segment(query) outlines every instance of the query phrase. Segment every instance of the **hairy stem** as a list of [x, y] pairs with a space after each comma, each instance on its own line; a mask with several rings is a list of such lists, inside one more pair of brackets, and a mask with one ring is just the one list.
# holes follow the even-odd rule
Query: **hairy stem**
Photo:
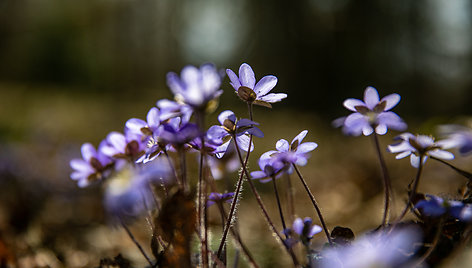
[[[240, 176], [238, 180], [233, 199], [231, 205], [230, 210], [225, 226], [223, 233], [223, 235], [218, 249], [217, 256], [219, 256], [220, 257], [223, 247], [226, 242], [227, 235], [235, 216], [236, 206], [239, 200], [239, 196], [241, 191], [242, 182], [243, 182], [244, 173], [241, 172]], [[242, 164], [244, 168], [245, 168], [248, 162], [250, 153], [249, 151], [246, 156], [245, 160]], [[252, 135], [250, 135], [249, 144], [251, 144], [252, 140]], [[235, 140], [235, 146], [237, 147], [236, 141], [236, 137], [234, 135], [233, 139]]]
[[275, 176], [272, 176], [272, 183], [273, 185], [276, 198], [279, 212], [280, 215], [283, 228], [283, 230], [285, 230], [287, 229], [286, 226], [283, 213], [281, 204], [279, 196], [275, 179]]
[[320, 222], [321, 223], [325, 234], [330, 245], [332, 245], [332, 241], [328, 230], [320, 209], [313, 194], [312, 193], [302, 175], [295, 164], [292, 164], [306, 191], [310, 198], [319, 218]]
[[410, 205], [412, 205], [413, 199], [415, 197], [419, 183], [423, 167], [423, 160], [424, 156], [420, 154], [419, 165], [415, 179], [413, 183], [413, 186], [410, 193], [409, 198], [405, 207], [400, 215], [397, 219], [395, 224], [396, 224], [401, 220], [402, 220], [404, 216], [405, 216], [409, 209]]
[[291, 257], [295, 267], [299, 266], [299, 263], [294, 253], [293, 252], [284, 241], [284, 240], [276, 228], [266, 209], [258, 192], [254, 185], [246, 168], [247, 167], [243, 165], [243, 161], [239, 147], [238, 147], [236, 139], [234, 140], [237, 153], [243, 168], [243, 171], [246, 176], [246, 180], [249, 184], [252, 191], [261, 210], [262, 211], [266, 221], [272, 231], [283, 245]]
[[134, 236], [130, 230], [121, 218], [120, 219], [120, 223], [127, 233], [129, 237], [130, 237], [133, 242], [137, 247], [141, 253], [145, 258], [152, 268], [154, 265], [151, 260], [147, 255], [140, 244], [139, 243]]
[[389, 209], [391, 192], [392, 186], [391, 188], [391, 183], [388, 171], [382, 154], [380, 148], [378, 137], [376, 133], [374, 131], [373, 136], [373, 138], [376, 150], [379, 160], [382, 172], [385, 197], [384, 204], [384, 212], [382, 220], [382, 226], [384, 226], [385, 227], [388, 222]]
[[430, 157], [430, 158], [448, 166], [461, 175], [470, 180], [472, 180], [472, 174], [468, 172], [458, 168], [447, 162], [441, 159], [431, 156]]

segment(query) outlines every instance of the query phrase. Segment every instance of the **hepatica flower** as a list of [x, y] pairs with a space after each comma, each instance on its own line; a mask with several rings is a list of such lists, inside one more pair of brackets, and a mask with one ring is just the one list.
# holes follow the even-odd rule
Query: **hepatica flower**
[[147, 136], [149, 136], [156, 132], [159, 127], [161, 122], [159, 109], [156, 107], [152, 107], [149, 111], [147, 115], [146, 121], [142, 120], [143, 119], [133, 118], [129, 119], [126, 123], [126, 128], [130, 131], [136, 134], [143, 134]]
[[234, 196], [234, 192], [224, 193], [224, 194], [213, 192], [211, 193], [210, 193], [208, 197], [207, 206], [210, 206], [216, 203], [221, 203], [225, 202], [227, 203], [231, 203]]
[[106, 139], [107, 143], [102, 149], [103, 153], [109, 157], [118, 158], [128, 159], [133, 161], [140, 157], [144, 151], [145, 147], [140, 134], [133, 133], [133, 132], [125, 128], [125, 134], [117, 132], [112, 132], [108, 134]]
[[264, 135], [260, 129], [255, 126], [259, 124], [248, 119], [237, 119], [235, 115], [232, 111], [227, 110], [221, 113], [218, 117], [218, 119], [221, 125], [215, 125], [211, 127], [208, 131], [208, 135], [210, 139], [215, 140], [221, 140], [222, 145], [216, 149], [222, 153], [216, 154], [218, 158], [222, 157], [227, 149], [232, 139], [235, 138], [239, 148], [245, 151], [252, 151], [254, 147], [253, 143], [249, 144], [250, 139], [249, 134], [253, 135], [257, 137], [263, 137]]
[[407, 125], [403, 121], [396, 113], [390, 111], [393, 107], [397, 105], [400, 100], [400, 95], [396, 94], [396, 93], [388, 95], [381, 99], [379, 97], [377, 90], [372, 87], [367, 87], [364, 93], [364, 101], [351, 98], [344, 101], [343, 105], [348, 109], [355, 112], [345, 118], [341, 118], [333, 122], [336, 126], [343, 126], [343, 130], [346, 134], [358, 136], [362, 133], [367, 136], [375, 132], [380, 135], [386, 134], [388, 128], [401, 131], [406, 129]]
[[171, 72], [167, 74], [167, 83], [174, 95], [177, 101], [184, 103], [190, 106], [194, 109], [201, 110], [205, 110], [209, 108], [208, 104], [219, 97], [224, 92], [220, 89], [221, 81], [221, 77], [214, 65], [210, 64], [204, 64], [199, 69], [193, 66], [187, 66], [182, 69], [180, 77], [175, 73]]
[[169, 179], [170, 169], [167, 162], [158, 160], [142, 166], [138, 169], [129, 165], [124, 167], [112, 178], [108, 181], [105, 188], [104, 203], [106, 209], [110, 215], [120, 218], [124, 220], [131, 219], [144, 213], [147, 209], [152, 208], [154, 203], [153, 196], [150, 186], [154, 183], [159, 184], [166, 183], [170, 183]]
[[318, 145], [314, 142], [308, 142], [302, 143], [303, 139], [304, 139], [308, 132], [307, 130], [303, 130], [294, 138], [290, 144], [289, 144], [287, 140], [283, 139], [278, 140], [276, 144], [276, 150], [273, 150], [266, 153], [273, 157], [280, 156], [286, 153], [286, 156], [279, 159], [282, 161], [288, 161], [292, 164], [296, 164], [297, 165], [302, 166], [306, 165], [308, 157], [310, 152], [317, 148]]
[[244, 101], [271, 108], [271, 103], [278, 102], [287, 97], [287, 94], [281, 93], [268, 93], [273, 89], [277, 83], [277, 79], [275, 76], [271, 75], [264, 76], [257, 84], [254, 72], [248, 64], [244, 63], [239, 67], [239, 77], [231, 70], [227, 68], [226, 72], [231, 81], [230, 83], [235, 90], [238, 96]]
[[[308, 246], [310, 242], [314, 235], [322, 231], [322, 227], [319, 226], [313, 223], [312, 218], [307, 217], [302, 220], [301, 218], [296, 218], [293, 223], [291, 228], [283, 232], [289, 236], [293, 238], [287, 242], [289, 242], [291, 246], [299, 239], [304, 245]], [[295, 235], [298, 239], [294, 239]]]
[[292, 167], [288, 163], [296, 160], [290, 156], [292, 155], [282, 154], [274, 156], [276, 157], [270, 155], [270, 152], [266, 152], [259, 158], [258, 163], [261, 170], [257, 171], [254, 171], [250, 173], [252, 179], [259, 179], [263, 183], [269, 182], [273, 179], [276, 179], [281, 176], [283, 172], [287, 171]]
[[470, 155], [472, 152], [472, 129], [463, 126], [455, 125], [445, 125], [440, 127], [439, 131], [443, 134], [447, 136], [447, 139], [451, 141], [453, 147], [458, 148], [460, 155]]
[[88, 186], [91, 182], [103, 179], [108, 173], [108, 168], [113, 164], [111, 158], [110, 158], [102, 152], [103, 147], [106, 146], [106, 141], [102, 141], [99, 146], [97, 151], [92, 144], [88, 143], [83, 144], [81, 148], [82, 159], [71, 159], [70, 164], [74, 171], [70, 176], [74, 180], [78, 180], [78, 187], [83, 187]]
[[444, 199], [440, 197], [432, 195], [426, 195], [427, 199], [420, 200], [415, 206], [415, 208], [420, 209], [422, 213], [426, 216], [433, 217], [438, 217], [443, 215], [447, 213], [453, 217], [458, 219], [462, 219], [462, 212], [465, 207], [464, 203], [454, 200], [450, 200]]
[[450, 160], [454, 159], [454, 155], [450, 152], [444, 150], [452, 147], [453, 143], [449, 140], [435, 141], [433, 137], [425, 135], [414, 135], [410, 133], [404, 133], [395, 138], [400, 140], [399, 143], [388, 146], [388, 151], [392, 153], [398, 153], [396, 159], [406, 158], [404, 157], [410, 156], [410, 162], [413, 167], [418, 168], [420, 163], [420, 159], [422, 159], [423, 165], [429, 156], [444, 160]]
[[397, 228], [393, 230], [380, 231], [358, 238], [349, 245], [335, 247], [326, 249], [321, 252], [322, 258], [319, 267], [324, 268], [338, 267], [351, 268], [380, 267], [408, 267], [409, 256], [412, 256], [417, 249], [415, 245], [420, 244], [420, 237], [416, 229], [408, 228], [401, 229]]

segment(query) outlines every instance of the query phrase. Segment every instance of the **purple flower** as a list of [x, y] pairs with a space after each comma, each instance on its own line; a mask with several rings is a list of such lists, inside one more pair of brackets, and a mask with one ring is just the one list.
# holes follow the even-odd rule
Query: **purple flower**
[[234, 192], [224, 193], [224, 194], [213, 192], [209, 194], [207, 202], [207, 207], [208, 207], [216, 203], [224, 203], [222, 202], [231, 203], [232, 201], [234, 196]]
[[256, 85], [256, 80], [254, 72], [248, 64], [244, 63], [240, 66], [239, 73], [239, 78], [232, 70], [228, 69], [226, 70], [227, 74], [231, 81], [230, 83], [235, 90], [239, 97], [246, 102], [268, 107], [271, 108], [271, 103], [278, 102], [287, 97], [287, 94], [281, 93], [268, 93], [273, 89], [277, 83], [277, 78], [272, 75], [264, 76]]
[[171, 144], [175, 147], [180, 148], [185, 144], [202, 135], [202, 134], [197, 125], [192, 123], [187, 123], [180, 125], [173, 123], [169, 123], [164, 125], [159, 137], [165, 144]]
[[152, 208], [154, 203], [153, 194], [150, 188], [151, 184], [161, 185], [163, 183], [170, 183], [169, 180], [170, 169], [166, 161], [162, 160], [143, 165], [138, 169], [128, 165], [124, 167], [113, 177], [108, 180], [105, 188], [104, 203], [106, 209], [110, 215], [124, 219], [133, 218], [140, 215], [148, 209]]
[[235, 138], [238, 144], [238, 147], [245, 151], [252, 151], [254, 147], [253, 143], [249, 144], [250, 139], [249, 134], [253, 135], [257, 137], [263, 137], [264, 135], [260, 129], [254, 126], [259, 124], [248, 119], [237, 119], [235, 115], [232, 111], [227, 110], [222, 112], [218, 117], [218, 119], [221, 125], [215, 125], [211, 127], [208, 131], [208, 137], [213, 140], [217, 141], [220, 140], [222, 144], [217, 150], [221, 152], [221, 153], [216, 154], [218, 158], [221, 158], [224, 154], [228, 147], [232, 138]]
[[182, 123], [188, 123], [193, 112], [192, 108], [189, 106], [185, 104], [181, 104], [170, 100], [164, 99], [157, 101], [156, 106], [159, 108], [160, 112], [160, 118], [161, 122], [163, 122], [173, 118], [180, 117]]
[[143, 135], [149, 136], [156, 132], [159, 127], [161, 122], [160, 117], [160, 112], [158, 108], [154, 107], [149, 110], [149, 111], [147, 115], [147, 121], [141, 120], [142, 119], [133, 118], [129, 119], [125, 124], [127, 129], [131, 132], [138, 135], [141, 134], [145, 134]]
[[103, 147], [106, 145], [106, 141], [102, 141], [98, 147], [98, 151], [94, 148], [92, 144], [86, 143], [81, 146], [82, 159], [72, 159], [70, 162], [70, 166], [75, 170], [70, 174], [71, 179], [78, 181], [78, 186], [83, 187], [88, 186], [91, 182], [103, 179], [105, 177], [108, 175], [108, 168], [113, 164], [111, 159], [102, 152]]
[[450, 160], [454, 159], [454, 155], [450, 152], [443, 150], [450, 148], [452, 144], [450, 140], [444, 140], [435, 142], [434, 138], [430, 136], [422, 135], [414, 135], [410, 133], [404, 133], [395, 138], [400, 140], [400, 143], [394, 144], [388, 146], [388, 151], [392, 153], [398, 153], [395, 159], [400, 159], [405, 157], [410, 156], [410, 162], [413, 167], [418, 168], [420, 163], [421, 158], [423, 165], [429, 156], [445, 160]]
[[224, 91], [220, 90], [221, 81], [221, 77], [213, 64], [204, 64], [199, 69], [193, 66], [187, 66], [183, 68], [180, 78], [176, 73], [171, 72], [167, 74], [167, 83], [177, 101], [188, 105], [195, 109], [208, 109], [207, 105], [213, 100], [219, 97]]
[[102, 149], [103, 153], [109, 157], [126, 159], [134, 161], [144, 152], [145, 147], [142, 141], [141, 135], [127, 129], [125, 129], [125, 134], [117, 132], [112, 132], [108, 134], [106, 139], [107, 143]]
[[427, 199], [420, 200], [415, 206], [415, 208], [420, 209], [424, 215], [432, 217], [438, 217], [443, 215], [448, 212], [452, 216], [459, 219], [461, 218], [461, 213], [464, 207], [464, 205], [462, 202], [453, 200], [446, 200], [440, 197], [432, 195], [426, 195]]
[[415, 229], [407, 228], [399, 229], [398, 228], [391, 230], [387, 230], [369, 234], [355, 240], [349, 245], [335, 247], [326, 249], [321, 252], [322, 258], [319, 264], [321, 268], [341, 267], [348, 268], [383, 267], [408, 267], [407, 262], [412, 260], [408, 258], [418, 249], [415, 245], [419, 244], [420, 240], [419, 232]]
[[373, 133], [374, 129], [377, 134], [382, 135], [386, 134], [388, 128], [401, 131], [406, 129], [407, 125], [403, 121], [395, 112], [388, 111], [398, 104], [400, 100], [400, 95], [394, 93], [386, 96], [380, 100], [377, 90], [372, 87], [367, 87], [364, 93], [364, 101], [351, 98], [344, 101], [343, 105], [348, 109], [355, 112], [344, 118], [337, 119], [332, 123], [336, 126], [343, 126], [343, 130], [346, 134], [358, 136], [362, 133], [367, 136]]
[[270, 155], [271, 151], [265, 153], [259, 158], [258, 163], [261, 170], [257, 171], [254, 171], [250, 173], [252, 179], [259, 179], [263, 183], [269, 182], [274, 178], [276, 179], [281, 176], [283, 172], [287, 171], [292, 167], [288, 163], [292, 162], [296, 159], [283, 159], [292, 156], [292, 155], [283, 154], [279, 154], [274, 157]]
[[288, 161], [293, 164], [297, 165], [302, 166], [306, 165], [308, 157], [310, 152], [317, 148], [318, 145], [314, 142], [308, 142], [302, 143], [303, 139], [304, 139], [308, 132], [307, 130], [303, 130], [294, 138], [290, 144], [289, 144], [287, 140], [283, 139], [278, 140], [276, 144], [276, 150], [273, 150], [266, 153], [273, 157], [278, 155], [281, 156], [281, 154], [286, 154], [286, 156], [280, 158], [279, 160]]
[[451, 147], [458, 148], [461, 155], [468, 155], [472, 153], [472, 129], [463, 126], [455, 125], [445, 125], [440, 127], [440, 131], [442, 134], [447, 136], [447, 140], [451, 140]]

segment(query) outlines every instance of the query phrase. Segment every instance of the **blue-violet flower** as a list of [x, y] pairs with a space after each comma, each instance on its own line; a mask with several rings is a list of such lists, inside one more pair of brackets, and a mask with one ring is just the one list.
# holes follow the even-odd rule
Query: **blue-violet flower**
[[278, 102], [287, 97], [287, 94], [283, 93], [268, 93], [273, 89], [277, 83], [277, 79], [274, 75], [270, 75], [264, 76], [256, 85], [256, 80], [254, 72], [250, 66], [246, 63], [243, 63], [239, 69], [239, 78], [232, 70], [228, 69], [226, 70], [227, 74], [230, 79], [230, 83], [235, 90], [239, 97], [244, 101], [271, 108], [271, 103]]
[[447, 140], [435, 141], [433, 137], [425, 135], [414, 135], [410, 133], [404, 133], [395, 138], [400, 141], [400, 143], [394, 144], [388, 146], [388, 151], [392, 153], [398, 153], [396, 159], [406, 158], [404, 157], [410, 156], [410, 162], [413, 167], [418, 168], [421, 160], [423, 165], [429, 156], [444, 160], [450, 160], [454, 159], [454, 155], [450, 152], [443, 150], [444, 149], [449, 149], [452, 145], [451, 141]]
[[393, 107], [397, 105], [400, 100], [400, 95], [396, 94], [396, 93], [388, 95], [379, 100], [379, 96], [377, 90], [372, 87], [367, 87], [364, 93], [364, 101], [351, 98], [344, 101], [343, 105], [348, 109], [355, 112], [348, 116], [336, 120], [332, 123], [336, 126], [343, 126], [343, 130], [346, 134], [358, 136], [362, 133], [367, 136], [373, 133], [374, 129], [377, 134], [382, 135], [386, 134], [388, 128], [401, 131], [406, 129], [407, 125], [396, 113], [390, 111]]
[[227, 110], [222, 112], [218, 117], [218, 119], [221, 125], [215, 125], [211, 127], [208, 131], [208, 136], [213, 140], [221, 140], [222, 145], [218, 149], [221, 153], [216, 154], [218, 158], [221, 158], [224, 154], [228, 147], [233, 137], [237, 140], [238, 147], [245, 151], [252, 151], [254, 147], [253, 143], [249, 144], [250, 139], [249, 134], [253, 135], [257, 137], [263, 137], [264, 135], [259, 128], [254, 126], [259, 124], [248, 119], [237, 119], [235, 115], [232, 111]]

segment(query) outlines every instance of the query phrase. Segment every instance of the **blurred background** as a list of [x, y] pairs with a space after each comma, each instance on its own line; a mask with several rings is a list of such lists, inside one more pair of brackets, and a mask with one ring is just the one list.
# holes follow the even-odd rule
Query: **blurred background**
[[[267, 137], [257, 142], [252, 167], [256, 167], [256, 157], [273, 147], [279, 138], [291, 139], [304, 129], [310, 130], [307, 140], [320, 144], [304, 171], [326, 214], [329, 226], [343, 225], [351, 227], [356, 233], [377, 226], [381, 220], [382, 190], [377, 161], [371, 140], [364, 137], [355, 138], [343, 137], [339, 130], [331, 127], [331, 120], [348, 114], [341, 104], [348, 97], [361, 98], [366, 85], [375, 86], [382, 97], [396, 91], [403, 99], [395, 109], [409, 124], [411, 132], [433, 133], [437, 124], [467, 120], [472, 102], [472, 2], [465, 0], [374, 1], [332, 0], [269, 1], [189, 0], [98, 0], [66, 1], [44, 0], [1, 0], [0, 5], [0, 258], [20, 262], [23, 266], [80, 267], [98, 266], [100, 259], [122, 253], [137, 263], [142, 262], [142, 258], [121, 229], [110, 227], [101, 205], [101, 190], [99, 186], [80, 190], [70, 178], [69, 160], [80, 156], [80, 145], [85, 142], [97, 143], [113, 130], [122, 131], [125, 121], [132, 117], [143, 118], [159, 98], [172, 98], [164, 78], [168, 71], [179, 72], [184, 65], [212, 62], [219, 68], [237, 70], [242, 62], [252, 65], [258, 79], [267, 74], [274, 74], [280, 79], [273, 92], [285, 92], [289, 97], [271, 110], [257, 108], [255, 115]], [[451, 171], [431, 163], [422, 191], [454, 195], [464, 182]], [[263, 243], [256, 238], [251, 242], [262, 264], [278, 263], [277, 254], [280, 250], [258, 218], [247, 217], [247, 230], [265, 230]], [[406, 186], [415, 173], [407, 161], [395, 161], [392, 155], [386, 155], [398, 193], [397, 210], [403, 204]], [[222, 86], [224, 91], [218, 111], [233, 109], [245, 117], [244, 106], [236, 97], [226, 78]], [[299, 216], [314, 216], [308, 199], [300, 199], [297, 207]], [[254, 211], [241, 205], [241, 222]], [[262, 185], [267, 203], [271, 203], [270, 187]], [[472, 161], [458, 158], [458, 165], [468, 169]], [[390, 132], [381, 141], [385, 147], [395, 134]], [[142, 232], [142, 242], [147, 243], [148, 233]], [[247, 203], [252, 204], [251, 194], [247, 194]]]

